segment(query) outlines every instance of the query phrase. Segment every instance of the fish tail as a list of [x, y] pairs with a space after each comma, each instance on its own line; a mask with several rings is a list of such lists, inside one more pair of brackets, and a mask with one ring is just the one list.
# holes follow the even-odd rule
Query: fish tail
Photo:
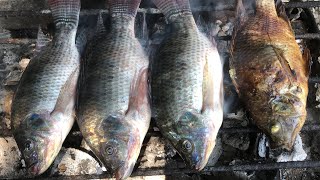
[[108, 0], [109, 6], [110, 6], [110, 10], [111, 14], [122, 14], [129, 15], [133, 17], [135, 17], [137, 13], [137, 11], [139, 7], [141, 0]]
[[275, 1], [273, 0], [256, 0], [256, 11], [262, 13], [271, 15], [270, 14], [276, 15], [277, 14], [275, 5]]
[[58, 28], [62, 26], [62, 27], [66, 27], [66, 26], [72, 29], [76, 29], [78, 25], [80, 10], [80, 0], [48, 0], [48, 3], [52, 12], [52, 14], [54, 21], [56, 27]]
[[161, 10], [169, 22], [170, 20], [171, 22], [172, 17], [183, 13], [184, 14], [188, 14], [192, 15], [191, 9], [190, 7], [189, 0], [153, 0], [154, 4]]

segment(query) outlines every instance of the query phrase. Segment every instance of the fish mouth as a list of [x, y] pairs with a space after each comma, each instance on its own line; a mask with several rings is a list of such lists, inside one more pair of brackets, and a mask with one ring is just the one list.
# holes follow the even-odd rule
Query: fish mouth
[[123, 163], [121, 166], [114, 171], [115, 176], [117, 180], [124, 179], [128, 178], [131, 174], [133, 170], [135, 164], [131, 163], [127, 164]]
[[198, 172], [199, 171], [201, 171], [206, 165], [207, 164], [203, 161], [199, 161], [191, 165], [191, 169]]
[[276, 142], [271, 139], [270, 144], [271, 149], [284, 149], [288, 151], [291, 151], [293, 147], [294, 142], [293, 141], [287, 142]]
[[40, 169], [40, 165], [39, 165], [38, 161], [33, 162], [32, 164], [28, 165], [28, 171], [31, 175], [35, 176], [40, 174], [41, 173]]

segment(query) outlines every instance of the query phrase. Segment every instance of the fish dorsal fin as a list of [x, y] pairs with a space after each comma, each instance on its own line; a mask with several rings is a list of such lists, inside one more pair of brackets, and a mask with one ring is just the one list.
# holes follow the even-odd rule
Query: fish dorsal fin
[[44, 34], [40, 25], [39, 25], [37, 37], [36, 46], [35, 52], [37, 52], [37, 53], [41, 51], [41, 49], [47, 45], [51, 40], [49, 37]]
[[107, 31], [105, 27], [104, 22], [102, 15], [102, 12], [100, 12], [98, 16], [96, 30], [96, 34], [99, 36], [105, 34], [106, 34]]
[[283, 4], [281, 0], [275, 0], [275, 4], [278, 17], [279, 17], [286, 21], [289, 27], [292, 29], [290, 21], [286, 13], [284, 4]]
[[204, 33], [207, 33], [208, 32], [208, 28], [207, 25], [201, 15], [199, 15], [196, 22], [197, 25], [199, 30]]
[[65, 114], [72, 113], [74, 110], [76, 102], [78, 78], [79, 76], [79, 67], [77, 67], [72, 73], [64, 85], [61, 89], [59, 95], [54, 109], [51, 113], [50, 115], [53, 116], [58, 116], [62, 114]]
[[247, 18], [247, 14], [244, 6], [242, 0], [237, 0], [236, 9], [236, 20], [232, 34], [232, 36], [230, 48], [231, 57], [233, 54], [234, 46], [234, 42], [236, 38], [238, 31], [244, 23], [245, 22]]

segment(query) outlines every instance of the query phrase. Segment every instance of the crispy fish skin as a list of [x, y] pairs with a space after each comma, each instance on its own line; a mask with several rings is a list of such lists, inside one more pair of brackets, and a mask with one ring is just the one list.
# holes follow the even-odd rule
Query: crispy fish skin
[[76, 91], [80, 55], [75, 45], [75, 39], [80, 9], [80, 0], [74, 0], [69, 1], [61, 0], [49, 0], [48, 2], [52, 11], [56, 28], [56, 32], [52, 42], [45, 46], [41, 50], [30, 62], [23, 74], [16, 92], [13, 99], [11, 117], [14, 136], [19, 148], [26, 163], [29, 172], [34, 175], [38, 175], [44, 172], [51, 164], [61, 148], [63, 142], [70, 130], [74, 122], [74, 107], [76, 96]]
[[306, 119], [306, 103], [308, 92], [308, 59], [301, 54], [298, 44], [296, 43], [294, 34], [289, 21], [285, 13], [282, 3], [278, 0], [276, 8], [274, 0], [256, 0], [256, 12], [252, 15], [247, 15], [241, 1], [239, 0], [237, 8], [238, 23], [235, 27], [233, 36], [231, 53], [232, 55], [230, 66], [230, 75], [237, 90], [240, 96], [244, 102], [256, 125], [266, 133], [271, 139], [273, 148], [281, 147], [290, 150], [294, 142]]
[[111, 16], [111, 30], [109, 34], [101, 34], [96, 37], [97, 40], [90, 49], [84, 70], [83, 86], [81, 87], [78, 114], [78, 123], [81, 131], [87, 143], [95, 154], [102, 162], [109, 171], [115, 175], [117, 179], [124, 179], [130, 176], [141, 149], [142, 143], [150, 124], [151, 114], [149, 99], [148, 82], [148, 68], [149, 62], [139, 41], [135, 38], [134, 29], [134, 19], [141, 0], [125, 1], [127, 0], [114, 0], [109, 2]]
[[172, 28], [172, 32], [168, 36], [162, 43], [156, 54], [151, 70], [151, 83], [153, 107], [157, 125], [163, 135], [173, 146], [191, 168], [198, 171], [204, 168], [213, 149], [218, 131], [222, 123], [223, 117], [222, 65], [220, 59], [217, 49], [198, 29], [193, 18], [188, 0], [172, 0], [168, 1], [160, 0], [154, 0], [155, 5], [163, 12]]

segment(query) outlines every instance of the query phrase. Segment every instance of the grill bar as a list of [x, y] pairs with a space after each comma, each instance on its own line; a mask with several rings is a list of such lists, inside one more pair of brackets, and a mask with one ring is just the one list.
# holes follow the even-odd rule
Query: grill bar
[[[14, 17], [18, 16], [29, 17], [36, 17], [40, 15], [47, 15], [51, 13], [51, 11], [49, 10], [44, 10], [40, 11], [0, 11], [0, 17]], [[284, 3], [287, 9], [288, 8], [307, 8], [320, 7], [320, 2], [318, 1], [309, 1], [307, 2], [292, 2]], [[235, 10], [235, 6], [233, 5], [223, 5], [221, 6], [213, 7], [209, 6], [205, 6], [193, 8], [192, 11], [196, 12], [205, 11], [220, 11], [231, 10]], [[81, 10], [81, 15], [96, 15], [100, 13], [109, 13], [109, 10], [91, 9]], [[142, 13], [151, 14], [161, 14], [161, 11], [155, 8], [140, 8], [139, 7], [138, 12]]]
[[[226, 133], [230, 134], [243, 133], [258, 133], [262, 131], [256, 127], [232, 127], [230, 128], [221, 128], [219, 131], [219, 133]], [[311, 124], [309, 125], [304, 125], [301, 130], [302, 132], [315, 131], [320, 131], [320, 124]], [[147, 136], [152, 136], [157, 137], [161, 136], [161, 133], [159, 131], [155, 131], [151, 130], [147, 133]], [[0, 135], [1, 136], [7, 137], [8, 136], [12, 136], [12, 133], [8, 131], [3, 131], [5, 132], [1, 132]], [[82, 136], [81, 132], [79, 131], [70, 132], [71, 136]]]
[[[17, 38], [13, 38], [15, 39], [9, 38], [11, 39], [0, 39], [0, 44], [15, 44], [19, 45], [20, 44], [24, 44], [35, 43], [36, 41], [35, 39]], [[320, 34], [316, 33], [308, 33], [304, 34], [299, 34], [295, 36], [297, 40], [298, 39], [320, 39]], [[231, 40], [231, 36], [219, 36], [215, 38], [218, 40], [228, 41]], [[313, 79], [310, 81], [320, 82], [320, 78], [315, 78], [317, 79]]]
[[[205, 174], [209, 174], [213, 172], [217, 172], [240, 171], [255, 171], [274, 170], [283, 169], [306, 168], [320, 168], [320, 161], [296, 161], [294, 162], [256, 162], [244, 164], [234, 165], [227, 165], [219, 166], [207, 167], [200, 172], [195, 172], [187, 168], [169, 168], [171, 169], [159, 168], [138, 169], [132, 173], [132, 176], [144, 176], [165, 175], [169, 175], [185, 173], [188, 174], [192, 173]], [[99, 175], [85, 175], [67, 176], [63, 176], [65, 180], [66, 179], [74, 180], [86, 178], [85, 179], [109, 178], [111, 177], [109, 173], [104, 173]], [[62, 176], [55, 176], [57, 177], [45, 178], [48, 179], [57, 179]]]

